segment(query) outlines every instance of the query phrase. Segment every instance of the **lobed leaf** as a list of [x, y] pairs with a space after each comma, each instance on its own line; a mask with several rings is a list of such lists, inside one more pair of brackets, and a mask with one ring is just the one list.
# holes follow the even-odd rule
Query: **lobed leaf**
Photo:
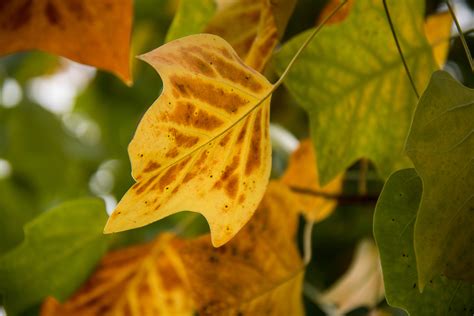
[[474, 310], [474, 286], [465, 282], [454, 280], [450, 280], [441, 276], [434, 277], [428, 281], [422, 293], [420, 293], [417, 271], [417, 258], [415, 258], [414, 239], [414, 229], [418, 206], [422, 195], [422, 183], [414, 169], [405, 169], [394, 173], [386, 182], [376, 207], [374, 218], [374, 234], [380, 254], [387, 301], [392, 306], [402, 308], [412, 316], [433, 315], [471, 315]]
[[219, 248], [213, 248], [209, 242], [209, 235], [190, 240], [180, 240], [167, 234], [160, 236], [153, 242], [147, 245], [132, 247], [108, 254], [88, 282], [63, 305], [51, 298], [45, 301], [42, 308], [42, 315], [103, 315], [116, 314], [139, 315], [149, 314], [180, 315], [193, 315], [194, 309], [204, 315], [259, 315], [266, 313], [273, 315], [303, 315], [301, 296], [303, 276], [303, 266], [294, 240], [297, 227], [297, 217], [292, 209], [292, 198], [284, 193], [286, 188], [281, 183], [273, 182], [269, 187], [254, 217], [229, 243]]
[[104, 257], [94, 273], [82, 287], [70, 298], [63, 305], [51, 297], [45, 300], [41, 309], [41, 315], [47, 316], [62, 315], [138, 315], [193, 315], [193, 303], [185, 289], [182, 271], [178, 271], [174, 261], [178, 259], [175, 252], [170, 250], [170, 241], [172, 236], [164, 234], [151, 243], [131, 247], [109, 253]]
[[473, 189], [474, 185], [474, 90], [465, 87], [445, 72], [439, 71], [434, 73], [428, 86], [418, 104], [407, 140], [406, 151], [413, 163], [423, 183], [423, 192], [415, 226], [414, 240], [418, 269], [420, 289], [424, 287], [430, 279], [439, 274], [444, 274], [452, 278], [468, 280], [474, 283], [474, 219], [473, 215], [474, 205]]
[[1, 1], [0, 6], [0, 55], [5, 55], [21, 51], [37, 49], [60, 55], [77, 61], [110, 71], [119, 76], [124, 81], [130, 84], [131, 80], [129, 65], [129, 51], [132, 22], [132, 0], [126, 0], [115, 1], [75, 0], [62, 1], [58, 0], [21, 0], [19, 1]]
[[[382, 1], [355, 1], [347, 17], [342, 22], [324, 27], [318, 35], [317, 41], [311, 42], [295, 64], [285, 83], [291, 93], [302, 107], [309, 113], [311, 128], [311, 135], [318, 157], [318, 168], [321, 184], [326, 184], [360, 158], [366, 157], [373, 161], [380, 175], [387, 177], [392, 171], [410, 163], [403, 155], [403, 148], [412, 112], [416, 103], [416, 98], [406, 74], [386, 19]], [[432, 49], [427, 40], [423, 28], [424, 5], [422, 1], [392, 1], [388, 3], [407, 63], [419, 90], [423, 89], [436, 65], [433, 56]], [[286, 43], [276, 55], [275, 64], [277, 70], [280, 75], [285, 66], [308, 35], [306, 31]]]
[[271, 85], [263, 76], [244, 64], [230, 46], [219, 37], [207, 34], [200, 34], [173, 41], [141, 57], [155, 68], [162, 77], [164, 89], [161, 95], [144, 116], [129, 146], [129, 154], [132, 165], [132, 174], [137, 182], [124, 196], [107, 222], [105, 232], [110, 233], [142, 226], [182, 210], [198, 212], [204, 215], [210, 226], [214, 246], [219, 246], [231, 239], [250, 218], [257, 207], [265, 191], [271, 167], [271, 148], [269, 136], [269, 112]]
[[47, 296], [51, 295], [61, 300], [67, 298], [87, 277], [96, 263], [106, 251], [107, 245], [107, 239], [101, 234], [106, 215], [103, 202], [97, 199], [83, 199], [65, 203], [40, 215], [32, 221], [25, 225], [25, 239], [21, 244], [0, 258], [0, 291], [3, 295], [5, 309], [9, 315], [15, 315], [40, 302]]

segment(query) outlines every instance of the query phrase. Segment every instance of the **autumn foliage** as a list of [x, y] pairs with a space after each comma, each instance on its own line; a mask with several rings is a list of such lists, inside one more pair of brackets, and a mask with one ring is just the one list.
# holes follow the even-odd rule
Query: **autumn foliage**
[[[454, 12], [432, 10], [433, 1], [383, 0], [317, 1], [313, 4], [288, 0], [201, 0], [161, 1], [159, 13], [152, 14], [155, 3], [144, 1], [17, 0], [0, 3], [0, 53], [14, 74], [1, 79], [30, 87], [38, 74], [59, 72], [57, 55], [100, 69], [79, 91], [71, 112], [53, 114], [28, 100], [16, 107], [0, 106], [0, 157], [13, 171], [0, 180], [0, 215], [3, 219], [0, 247], [0, 298], [8, 315], [259, 315], [342, 315], [361, 308], [369, 315], [399, 314], [401, 309], [412, 315], [471, 315], [474, 308], [473, 246], [474, 96], [472, 71], [462, 81], [445, 71], [455, 48], [451, 27], [454, 21], [462, 33]], [[30, 54], [11, 54], [36, 49], [52, 54], [28, 61]], [[467, 41], [461, 32], [459, 47], [472, 65]], [[99, 130], [96, 140], [87, 137], [93, 125]], [[108, 220], [103, 203], [91, 194], [108, 200]]]

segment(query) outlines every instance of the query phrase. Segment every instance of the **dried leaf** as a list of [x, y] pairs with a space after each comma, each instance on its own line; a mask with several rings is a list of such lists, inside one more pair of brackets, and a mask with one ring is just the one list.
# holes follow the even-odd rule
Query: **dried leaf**
[[294, 0], [289, 1], [249, 0], [237, 0], [218, 3], [218, 10], [216, 14], [209, 23], [205, 31], [220, 36], [229, 42], [246, 64], [255, 69], [261, 72], [270, 58], [273, 50], [278, 43], [278, 39], [282, 36], [287, 22], [293, 11], [296, 1]]
[[105, 228], [106, 233], [121, 231], [145, 225], [177, 212], [187, 210], [198, 212], [204, 215], [210, 225], [213, 246], [220, 246], [232, 238], [250, 218], [261, 200], [266, 188], [271, 167], [271, 146], [269, 136], [269, 112], [270, 98], [263, 100], [271, 91], [272, 85], [261, 75], [243, 63], [229, 44], [217, 36], [206, 34], [200, 34], [173, 41], [141, 57], [155, 68], [160, 74], [164, 83], [163, 93], [144, 116], [129, 147], [129, 154], [132, 165], [132, 173], [137, 182], [124, 196], [111, 216]]
[[95, 272], [76, 294], [63, 304], [51, 297], [44, 301], [41, 312], [41, 316], [67, 315], [71, 316], [78, 315], [132, 315], [193, 315], [193, 303], [185, 289], [182, 273], [175, 264], [176, 253], [169, 250], [171, 235], [165, 234], [148, 244], [130, 247], [107, 254], [102, 260]]
[[303, 274], [303, 265], [294, 241], [295, 229], [297, 225], [297, 217], [290, 210], [291, 206], [291, 196], [286, 196], [281, 194], [282, 185], [271, 181], [268, 190], [254, 217], [234, 239], [227, 244], [217, 249], [210, 247], [208, 236], [189, 241], [182, 245], [179, 252], [184, 264], [191, 288], [191, 292], [197, 304], [198, 311], [204, 315], [290, 315], [295, 316], [304, 314], [301, 297]]
[[451, 26], [453, 21], [450, 12], [443, 12], [441, 13], [435, 14], [428, 16], [424, 23], [425, 33], [429, 43], [433, 46], [433, 51], [434, 57], [439, 66], [442, 67], [445, 63], [448, 55], [450, 43], [449, 42], [451, 30]]
[[132, 18], [132, 0], [106, 1], [84, 0], [70, 0], [66, 1], [56, 0], [22, 0], [18, 1], [0, 1], [0, 56], [21, 51], [37, 49], [64, 56], [79, 62], [91, 65], [114, 73], [127, 83], [131, 82], [129, 63], [129, 53]]
[[111, 314], [142, 315], [192, 315], [195, 308], [203, 315], [235, 315], [241, 313], [248, 315], [261, 315], [265, 313], [273, 315], [303, 315], [301, 296], [303, 276], [303, 266], [295, 242], [295, 237], [298, 219], [294, 211], [289, 210], [293, 205], [291, 197], [281, 193], [286, 189], [281, 183], [272, 182], [254, 217], [236, 237], [226, 245], [216, 249], [209, 244], [209, 235], [192, 240], [180, 240], [167, 234], [159, 238], [151, 244], [124, 249], [108, 254], [89, 281], [68, 301], [62, 305], [50, 297], [43, 303], [42, 316], [67, 315], [107, 315]]
[[316, 156], [313, 145], [310, 139], [306, 139], [301, 142], [299, 148], [294, 152], [290, 158], [288, 168], [280, 181], [290, 187], [310, 190], [321, 194], [321, 196], [315, 196], [307, 194], [293, 193], [294, 197], [297, 202], [298, 208], [309, 220], [316, 221], [321, 221], [331, 214], [337, 205], [337, 201], [330, 196], [342, 193], [343, 177], [342, 173], [322, 188], [319, 184], [319, 179], [317, 167]]
[[374, 242], [370, 240], [363, 240], [358, 244], [354, 258], [349, 269], [331, 288], [324, 292], [319, 299], [328, 314], [335, 315], [342, 315], [358, 307], [363, 307], [374, 308], [384, 297], [384, 287], [378, 251]]

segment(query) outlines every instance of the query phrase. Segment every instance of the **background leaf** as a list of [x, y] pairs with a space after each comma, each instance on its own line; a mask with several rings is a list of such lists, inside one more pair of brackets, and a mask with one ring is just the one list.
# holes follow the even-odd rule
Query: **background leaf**
[[16, 315], [50, 295], [54, 296], [61, 300], [67, 298], [88, 276], [97, 262], [105, 252], [107, 247], [107, 238], [101, 233], [106, 219], [103, 202], [97, 199], [84, 199], [65, 203], [43, 214], [25, 226], [25, 239], [23, 243], [0, 258], [0, 291], [3, 295], [5, 309], [9, 315]]
[[[318, 157], [319, 179], [324, 185], [360, 158], [367, 157], [373, 162], [381, 176], [386, 177], [393, 171], [409, 163], [402, 153], [411, 115], [416, 101], [416, 97], [408, 80], [384, 13], [382, 2], [356, 1], [346, 19], [340, 23], [326, 26], [300, 57], [285, 81], [286, 86], [301, 106], [308, 111], [311, 124], [311, 135]], [[422, 1], [387, 1], [407, 62], [419, 90], [423, 89], [431, 73], [436, 67], [431, 48], [426, 39], [423, 28], [424, 5]], [[308, 35], [309, 30], [287, 42], [275, 58], [276, 69], [280, 75], [285, 66]]]
[[413, 169], [405, 169], [394, 173], [388, 180], [378, 201], [374, 218], [374, 234], [380, 254], [384, 279], [387, 301], [393, 306], [399, 307], [404, 309], [414, 316], [423, 315], [471, 315], [474, 309], [474, 285], [448, 279], [444, 277], [438, 276], [429, 280], [421, 294], [420, 294], [416, 265], [415, 253], [413, 243], [414, 225], [421, 196], [422, 188], [421, 180]]
[[472, 252], [474, 245], [474, 197], [473, 193], [474, 183], [474, 90], [465, 87], [452, 78], [447, 72], [435, 72], [417, 107], [407, 141], [406, 150], [423, 182], [423, 194], [415, 225], [415, 233], [414, 240], [417, 259], [420, 287], [423, 288], [432, 277], [443, 273], [452, 278], [474, 281], [474, 256]]

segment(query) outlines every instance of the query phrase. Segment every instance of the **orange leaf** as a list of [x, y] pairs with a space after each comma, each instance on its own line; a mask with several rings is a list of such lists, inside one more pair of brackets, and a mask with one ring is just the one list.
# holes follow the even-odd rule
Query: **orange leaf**
[[90, 0], [21, 0], [17, 1], [0, 1], [0, 55], [4, 55], [25, 50], [37, 49], [64, 56], [78, 62], [91, 65], [114, 73], [127, 83], [131, 83], [131, 79], [129, 67], [129, 53], [132, 18], [132, 0], [104, 0], [100, 1]]
[[95, 315], [130, 315], [134, 316], [145, 315], [193, 315], [193, 303], [185, 289], [182, 273], [174, 263], [177, 259], [175, 252], [169, 251], [171, 235], [165, 234], [151, 243], [127, 248], [110, 253], [105, 256], [94, 273], [78, 292], [63, 304], [51, 297], [44, 301], [41, 311], [42, 316], [66, 315], [70, 316]]
[[262, 72], [281, 36], [288, 20], [292, 13], [296, 2], [293, 0], [289, 1], [249, 0], [236, 0], [234, 1], [222, 1], [218, 2], [218, 10], [216, 14], [209, 23], [205, 31], [220, 36], [229, 42], [246, 64], [256, 70]]
[[267, 314], [284, 316], [289, 315], [296, 316], [303, 315], [302, 297], [303, 265], [295, 243], [295, 237], [298, 221], [296, 213], [290, 210], [294, 204], [284, 185], [272, 181], [254, 217], [227, 245], [214, 249], [209, 242], [209, 234], [193, 240], [180, 240], [165, 233], [150, 244], [123, 249], [106, 255], [95, 272], [82, 288], [62, 305], [51, 297], [44, 301], [41, 316], [78, 315], [192, 315], [195, 308], [203, 315], [260, 315]]
[[155, 68], [161, 75], [164, 87], [162, 94], [143, 117], [129, 146], [129, 154], [132, 165], [132, 173], [137, 182], [124, 196], [109, 219], [105, 228], [106, 233], [116, 232], [145, 225], [177, 212], [187, 210], [198, 212], [204, 215], [210, 226], [214, 246], [220, 246], [232, 238], [251, 217], [262, 198], [267, 185], [271, 167], [271, 146], [269, 136], [269, 96], [273, 86], [260, 74], [243, 63], [229, 44], [217, 36], [206, 34], [199, 34], [172, 41], [141, 57]]
[[342, 192], [343, 174], [338, 176], [326, 185], [320, 188], [317, 167], [316, 155], [310, 138], [302, 141], [298, 149], [294, 152], [290, 158], [288, 168], [281, 179], [282, 182], [288, 186], [298, 189], [307, 189], [321, 194], [321, 196], [315, 196], [307, 194], [293, 193], [298, 204], [298, 208], [308, 219], [319, 222], [329, 216], [337, 205], [337, 201], [329, 197], [332, 195], [337, 195]]

